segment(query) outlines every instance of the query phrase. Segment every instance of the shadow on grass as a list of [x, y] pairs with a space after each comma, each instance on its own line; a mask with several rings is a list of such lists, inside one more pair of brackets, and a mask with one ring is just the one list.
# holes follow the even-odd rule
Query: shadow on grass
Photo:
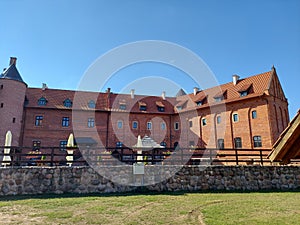
[[132, 196], [155, 195], [165, 195], [176, 196], [188, 194], [217, 194], [245, 193], [288, 193], [288, 192], [292, 193], [296, 193], [300, 192], [300, 189], [286, 190], [259, 190], [255, 191], [247, 190], [237, 190], [233, 191], [221, 190], [217, 190], [195, 191], [176, 191], [172, 192], [168, 191], [157, 192], [148, 190], [144, 187], [139, 187], [135, 190], [130, 192], [110, 193], [85, 193], [81, 194], [77, 193], [71, 193], [55, 194], [50, 193], [31, 195], [19, 195], [1, 196], [0, 201], [14, 201], [30, 199], [44, 199], [65, 198], [88, 197], [113, 197]]

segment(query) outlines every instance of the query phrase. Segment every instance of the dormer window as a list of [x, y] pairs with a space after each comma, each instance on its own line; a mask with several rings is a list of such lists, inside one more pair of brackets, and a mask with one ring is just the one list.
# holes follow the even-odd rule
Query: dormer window
[[227, 91], [226, 89], [225, 91], [221, 92], [214, 96], [215, 102], [220, 102], [225, 99], [226, 99]]
[[88, 103], [88, 107], [91, 108], [95, 108], [96, 104], [94, 100], [90, 100]]
[[124, 110], [126, 110], [126, 104], [120, 104], [119, 107], [119, 109]]
[[199, 106], [203, 105], [203, 102], [202, 101], [198, 101], [196, 102], [197, 106]]
[[163, 103], [161, 101], [157, 101], [156, 103], [157, 109], [159, 112], [164, 112], [165, 111], [165, 107]]
[[243, 85], [238, 91], [240, 93], [240, 97], [242, 97], [247, 96], [250, 92], [252, 85], [253, 84], [245, 84], [247, 85]]
[[139, 110], [142, 111], [146, 111], [147, 110], [147, 106], [146, 103], [142, 102], [139, 102]]
[[71, 108], [72, 106], [72, 101], [70, 99], [66, 99], [65, 101], [64, 99], [63, 105], [68, 108]]
[[178, 111], [182, 110], [182, 106], [176, 106], [176, 107]]
[[45, 106], [47, 103], [47, 99], [45, 97], [41, 97], [38, 101], [38, 105], [43, 106]]
[[244, 91], [240, 92], [240, 97], [243, 97], [248, 95], [248, 91]]
[[224, 98], [223, 96], [219, 96], [214, 98], [215, 100], [215, 102], [220, 102], [225, 99]]

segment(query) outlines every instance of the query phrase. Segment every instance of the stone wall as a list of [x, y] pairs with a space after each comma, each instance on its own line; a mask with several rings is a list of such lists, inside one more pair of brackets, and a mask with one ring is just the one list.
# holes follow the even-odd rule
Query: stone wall
[[[271, 190], [291, 190], [300, 189], [300, 166], [212, 166], [205, 168], [198, 166], [185, 166], [173, 176], [163, 182], [144, 187], [143, 190], [156, 191], [212, 191], [216, 190], [223, 191], [248, 191]], [[124, 167], [115, 167], [113, 171], [111, 167], [103, 167], [100, 169], [112, 171], [113, 176], [118, 176], [123, 177], [121, 184], [114, 183], [102, 177], [90, 167], [22, 167], [18, 168], [0, 168], [0, 196], [8, 195], [35, 194], [54, 193], [58, 194], [67, 193], [102, 193], [125, 192], [138, 190], [136, 186], [127, 186], [126, 183], [131, 182], [133, 178], [137, 183], [141, 181], [141, 175], [132, 175], [128, 176]], [[175, 169], [171, 166], [162, 166], [164, 171]], [[128, 166], [127, 170], [132, 170], [132, 166]], [[157, 175], [152, 174], [155, 180]]]

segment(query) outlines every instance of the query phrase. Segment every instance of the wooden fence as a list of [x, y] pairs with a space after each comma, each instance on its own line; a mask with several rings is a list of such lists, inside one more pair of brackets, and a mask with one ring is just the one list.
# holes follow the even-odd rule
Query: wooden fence
[[[132, 164], [136, 163], [153, 164], [160, 164], [181, 165], [185, 164], [190, 165], [232, 165], [251, 164], [270, 165], [271, 163], [267, 156], [270, 153], [271, 149], [264, 149], [260, 148], [254, 149], [221, 149], [209, 148], [205, 149], [195, 148], [157, 148], [149, 150], [141, 149], [133, 149], [124, 147], [116, 148], [95, 148], [81, 147], [79, 152], [79, 148], [43, 147], [34, 148], [30, 147], [2, 147], [0, 149], [0, 165], [5, 166], [62, 166], [69, 165], [78, 166], [91, 164], [104, 165], [116, 165], [120, 163]], [[11, 162], [3, 161], [3, 156], [10, 156]], [[10, 154], [4, 154], [4, 148], [10, 148]], [[73, 154], [68, 154], [67, 150], [73, 150]], [[72, 156], [71, 160], [67, 160], [67, 156]], [[143, 150], [139, 155], [137, 150]]]

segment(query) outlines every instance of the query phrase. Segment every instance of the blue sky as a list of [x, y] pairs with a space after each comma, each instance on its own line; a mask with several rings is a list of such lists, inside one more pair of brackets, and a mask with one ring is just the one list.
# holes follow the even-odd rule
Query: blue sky
[[[102, 55], [114, 48], [127, 43], [145, 40], [160, 40], [175, 43], [190, 50], [199, 56], [208, 66], [214, 74], [219, 83], [226, 83], [231, 81], [231, 77], [234, 73], [244, 77], [268, 71], [275, 65], [280, 80], [289, 102], [290, 116], [294, 116], [300, 106], [300, 101], [298, 88], [300, 83], [300, 0], [265, 0], [261, 1], [235, 0], [224, 1], [220, 0], [205, 1], [195, 0], [167, 0], [85, 0], [44, 1], [36, 0], [0, 0], [1, 17], [0, 22], [1, 33], [0, 46], [0, 66], [7, 67], [10, 55], [18, 58], [17, 66], [23, 78], [30, 87], [40, 87], [42, 83], [46, 83], [50, 88], [69, 89], [76, 89], [81, 79], [91, 64]], [[185, 73], [173, 67], [158, 63], [149, 63], [145, 62], [129, 66], [114, 74], [107, 84], [99, 84], [99, 89], [103, 90], [107, 87], [111, 87], [113, 92], [119, 92], [131, 83], [136, 86], [137, 94], [147, 94], [160, 95], [164, 85], [153, 85], [134, 81], [143, 77], [156, 76], [166, 79], [165, 87], [168, 96], [176, 93], [176, 87], [183, 87], [187, 92], [191, 92], [196, 83]], [[170, 79], [176, 84], [172, 87]], [[165, 84], [161, 79], [158, 83]]]

